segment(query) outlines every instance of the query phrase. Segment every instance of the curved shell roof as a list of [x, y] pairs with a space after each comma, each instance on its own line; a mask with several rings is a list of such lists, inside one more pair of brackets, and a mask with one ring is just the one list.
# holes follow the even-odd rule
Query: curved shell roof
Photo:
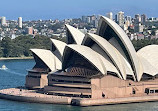
[[158, 45], [149, 45], [145, 47], [144, 47], [137, 51], [137, 53], [141, 60], [143, 64], [144, 73], [148, 73], [149, 75], [153, 75], [153, 76], [157, 74], [158, 74]]
[[98, 72], [99, 70], [102, 74], [106, 75], [104, 74], [108, 74], [107, 73], [106, 69], [101, 60], [98, 54], [99, 53], [97, 53], [90, 48], [85, 46], [79, 45], [67, 45], [64, 51], [63, 62], [63, 67], [65, 67], [66, 62], [64, 62], [68, 60], [65, 60], [65, 54], [69, 48], [74, 51], [81, 55], [83, 57], [87, 60], [97, 69], [98, 69]]
[[61, 69], [61, 63], [59, 59], [58, 61], [58, 59], [50, 50], [40, 49], [29, 49], [37, 56], [49, 67], [51, 71], [55, 71], [57, 69]]
[[[113, 21], [103, 16], [100, 18], [98, 30], [98, 35], [89, 33], [85, 36], [82, 32], [75, 28], [69, 25], [66, 25], [68, 38], [68, 43], [71, 43], [71, 45], [67, 45], [67, 44], [58, 40], [52, 39], [51, 40], [53, 44], [52, 48], [52, 52], [48, 50], [40, 49], [31, 49], [31, 50], [34, 54], [35, 58], [37, 56], [40, 60], [44, 62], [51, 70], [51, 71], [55, 71], [57, 69], [64, 69], [68, 67], [75, 61], [74, 57], [78, 56], [82, 56], [82, 59], [81, 58], [76, 62], [75, 66], [79, 65], [83, 66], [80, 63], [80, 59], [83, 60], [84, 62], [88, 62], [89, 67], [87, 68], [94, 68], [104, 75], [106, 75], [108, 71], [113, 72], [118, 75], [119, 78], [126, 80], [127, 77], [129, 77], [133, 76], [133, 79], [139, 81], [141, 80], [143, 73], [153, 76], [157, 75], [158, 73], [158, 45], [150, 45], [143, 48], [136, 52], [131, 42], [126, 34], [120, 26]], [[73, 56], [73, 61], [69, 62], [68, 63], [68, 59], [72, 59], [71, 56], [72, 52], [76, 56]], [[95, 66], [93, 67], [90, 66]], [[131, 75], [129, 76], [126, 75]]]
[[154, 75], [158, 74], [158, 68], [157, 68], [154, 66], [146, 59], [140, 55], [139, 56], [139, 57], [143, 65], [143, 72], [152, 76], [156, 76]]
[[[104, 24], [107, 25], [112, 28], [112, 30], [116, 33], [118, 37], [117, 39], [119, 39], [122, 43], [123, 46], [121, 46], [127, 50], [127, 53], [125, 53], [129, 56], [130, 60], [128, 61], [131, 61], [131, 65], [135, 74], [135, 75], [137, 79], [137, 81], [140, 81], [142, 73], [143, 73], [143, 68], [141, 63], [132, 44], [125, 32], [123, 30], [118, 24], [111, 20], [105, 17], [101, 16], [99, 23], [98, 34], [99, 34], [102, 23], [103, 24], [102, 22], [106, 23]], [[106, 29], [107, 28], [103, 29], [106, 30]]]
[[65, 47], [67, 44], [61, 41], [55, 39], [51, 39], [52, 42], [56, 48], [59, 52], [62, 57], [63, 55], [63, 54]]
[[125, 81], [126, 79], [126, 74], [133, 75], [134, 75], [132, 71], [131, 67], [126, 59], [124, 59], [124, 58], [115, 47], [110, 44], [107, 40], [97, 35], [93, 34], [89, 34], [91, 33], [87, 34], [83, 42], [83, 45], [87, 45], [85, 43], [87, 38], [89, 37], [99, 45], [106, 53], [110, 58], [114, 64], [120, 72], [120, 73], [122, 76]]
[[103, 55], [98, 54], [101, 60], [107, 71], [116, 73], [118, 76], [118, 77], [122, 79], [122, 77], [114, 65], [102, 56]]
[[74, 40], [77, 44], [81, 45], [82, 42], [84, 38], [85, 34], [84, 34], [79, 30], [67, 24], [65, 25], [68, 30], [66, 31], [69, 31], [71, 34]]
[[62, 63], [55, 55], [55, 68], [59, 70], [63, 69], [62, 68]]

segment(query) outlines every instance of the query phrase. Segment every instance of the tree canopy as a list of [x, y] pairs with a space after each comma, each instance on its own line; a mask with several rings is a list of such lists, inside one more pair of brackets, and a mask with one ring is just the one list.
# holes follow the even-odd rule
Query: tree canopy
[[136, 39], [132, 40], [132, 42], [134, 46], [136, 51], [137, 51], [142, 48], [148, 45], [150, 45], [154, 44], [158, 45], [158, 39], [147, 39], [135, 40]]
[[[0, 43], [0, 57], [20, 57], [24, 56], [29, 57], [27, 56], [32, 56], [32, 53], [30, 51], [31, 48], [46, 49], [50, 50], [51, 48], [51, 42], [50, 38], [45, 36], [40, 36], [38, 35], [34, 37], [28, 36], [21, 36], [17, 37], [14, 39], [12, 39], [8, 37], [4, 37]], [[157, 44], [158, 46], [158, 39], [143, 39], [141, 40], [132, 40], [132, 42], [136, 50], [137, 51], [143, 47], [148, 46], [146, 45]], [[65, 42], [66, 40], [66, 38], [52, 37], [55, 39], [57, 39]]]
[[1, 42], [0, 40], [0, 57], [17, 57], [26, 56], [30, 56], [33, 54], [30, 51], [31, 48], [49, 49], [51, 49], [51, 43], [50, 38], [43, 36], [36, 36], [33, 38], [29, 36], [20, 36], [14, 39], [13, 40], [8, 37], [4, 37], [2, 40]]

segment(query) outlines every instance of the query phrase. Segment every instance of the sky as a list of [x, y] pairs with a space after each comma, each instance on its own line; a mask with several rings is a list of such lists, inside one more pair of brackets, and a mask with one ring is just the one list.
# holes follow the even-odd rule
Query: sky
[[15, 20], [19, 17], [21, 16], [25, 20], [30, 20], [49, 19], [60, 19], [60, 20], [68, 18], [78, 18], [82, 16], [83, 15], [91, 15], [95, 14], [96, 15], [101, 14], [99, 15], [104, 15], [109, 12], [113, 12], [115, 14], [120, 11], [124, 11], [126, 16], [127, 15], [133, 16], [136, 14], [146, 14], [148, 18], [149, 17], [158, 17], [158, 0], [0, 0], [0, 16], [5, 16], [9, 20]]

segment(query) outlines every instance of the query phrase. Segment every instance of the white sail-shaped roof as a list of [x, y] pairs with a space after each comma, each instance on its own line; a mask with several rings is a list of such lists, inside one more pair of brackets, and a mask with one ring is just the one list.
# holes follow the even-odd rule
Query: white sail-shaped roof
[[145, 47], [144, 47], [141, 49], [137, 51], [137, 53], [139, 57], [140, 58], [143, 65], [143, 69], [144, 73], [146, 73], [153, 76], [157, 74], [158, 74], [158, 45], [149, 45]]
[[51, 40], [53, 44], [59, 52], [62, 57], [63, 55], [63, 54], [65, 47], [67, 44], [61, 41], [55, 39], [51, 39]]
[[122, 79], [122, 77], [114, 65], [102, 56], [103, 55], [98, 54], [103, 64], [108, 72], [112, 72], [116, 73], [117, 76]]
[[[54, 71], [55, 69], [55, 57], [53, 53], [51, 51], [43, 49], [29, 49], [37, 56], [49, 67], [51, 71]], [[48, 58], [49, 58], [49, 59], [48, 60]]]
[[143, 73], [148, 74], [152, 76], [156, 76], [154, 75], [158, 74], [158, 68], [157, 68], [154, 66], [146, 59], [140, 55], [139, 56], [139, 57], [142, 63], [143, 67]]
[[86, 39], [89, 37], [90, 38], [100, 46], [110, 58], [115, 66], [117, 67], [117, 70], [119, 70], [121, 75], [122, 75], [123, 79], [126, 80], [126, 74], [133, 75], [134, 79], [135, 79], [134, 75], [132, 71], [132, 69], [130, 65], [126, 59], [124, 59], [124, 58], [115, 47], [110, 44], [107, 40], [95, 34], [89, 34], [91, 33], [87, 34], [84, 40], [83, 41], [83, 45], [86, 45]]
[[[80, 46], [84, 38], [85, 34], [84, 34], [79, 30], [67, 24], [65, 25], [67, 29], [67, 33], [70, 33], [71, 35], [70, 39], [73, 39], [77, 45], [78, 43]], [[69, 39], [68, 40], [68, 45], [69, 43]], [[68, 36], [70, 35], [66, 35]], [[68, 38], [70, 37], [66, 37]]]
[[[112, 37], [116, 37], [115, 38], [119, 43], [127, 58], [127, 59], [131, 66], [135, 74], [137, 81], [140, 81], [141, 77], [143, 73], [143, 68], [141, 63], [131, 42], [130, 40], [126, 34], [123, 30], [118, 24], [111, 20], [105, 17], [101, 16], [99, 23], [99, 25], [98, 29], [97, 34], [109, 40], [111, 35], [111, 39]], [[107, 28], [109, 28], [108, 30], [107, 32]], [[110, 33], [112, 34], [109, 34]]]
[[[64, 53], [66, 53], [68, 52], [69, 48], [74, 51], [81, 55], [83, 57], [87, 60], [97, 69], [103, 74], [105, 74], [103, 75], [107, 74], [107, 71], [116, 73], [118, 75], [119, 72], [117, 70], [113, 65], [114, 64], [112, 64], [101, 55], [94, 51], [90, 48], [85, 46], [79, 45], [70, 45], [66, 46]], [[66, 64], [65, 60], [66, 61], [68, 61], [64, 59], [67, 57], [62, 57], [64, 58], [63, 63], [63, 68], [65, 63]], [[119, 76], [120, 78], [122, 77], [120, 76]], [[67, 54], [63, 54], [65, 55]]]
[[[97, 53], [88, 47], [80, 45], [67, 45], [65, 49], [64, 53], [67, 53], [67, 50], [69, 50], [69, 48], [74, 51], [81, 55], [81, 56], [87, 60], [97, 69], [99, 70], [97, 71], [99, 71], [103, 74], [107, 74], [107, 72], [103, 64], [102, 63], [102, 62]], [[68, 63], [65, 61], [68, 61], [64, 59], [66, 58], [65, 55], [67, 54], [64, 54], [63, 59], [63, 68], [65, 65], [66, 64]]]
[[57, 69], [61, 69], [61, 62], [50, 50], [40, 49], [29, 49], [37, 56], [49, 67], [51, 71], [55, 71]]

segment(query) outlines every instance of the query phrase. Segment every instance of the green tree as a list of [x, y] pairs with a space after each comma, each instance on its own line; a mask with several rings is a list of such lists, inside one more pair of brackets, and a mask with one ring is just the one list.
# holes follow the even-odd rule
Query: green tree
[[8, 37], [4, 37], [2, 40], [2, 45], [3, 49], [2, 47], [3, 52], [3, 56], [6, 57], [11, 57], [12, 53], [12, 48], [13, 48], [12, 44], [13, 46], [11, 39]]

